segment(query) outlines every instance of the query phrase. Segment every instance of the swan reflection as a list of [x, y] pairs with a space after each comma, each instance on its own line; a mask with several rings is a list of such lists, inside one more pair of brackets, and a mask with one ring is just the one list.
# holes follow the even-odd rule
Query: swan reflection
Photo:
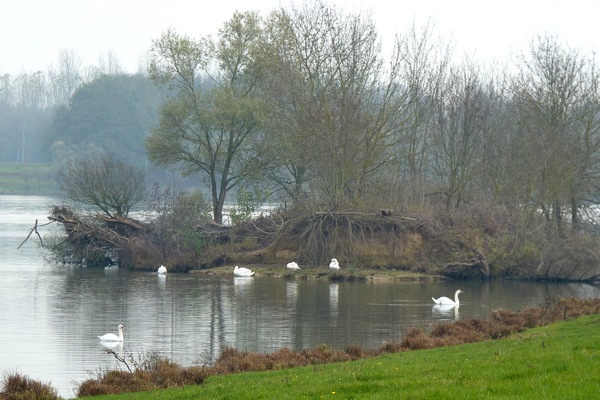
[[290, 282], [286, 282], [286, 295], [288, 303], [293, 304], [295, 304], [297, 300], [298, 292], [298, 283], [294, 281]]
[[452, 318], [455, 320], [459, 319], [459, 305], [437, 305], [437, 304], [432, 307], [432, 312], [433, 316], [437, 317], [448, 318]]
[[238, 276], [234, 277], [234, 290], [237, 296], [241, 294], [246, 293], [251, 289], [251, 285], [253, 284], [254, 280], [252, 277], [240, 277]]
[[158, 277], [158, 284], [160, 289], [163, 290], [165, 289], [166, 279], [166, 275], [162, 274], [159, 274]]
[[339, 285], [338, 283], [334, 283], [329, 285], [329, 294], [330, 308], [330, 312], [333, 316], [337, 316], [338, 311], [339, 295]]

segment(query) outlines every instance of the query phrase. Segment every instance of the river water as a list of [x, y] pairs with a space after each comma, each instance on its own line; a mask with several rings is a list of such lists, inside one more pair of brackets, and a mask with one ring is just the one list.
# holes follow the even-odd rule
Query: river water
[[[58, 265], [45, 261], [35, 233], [18, 249], [38, 218], [39, 224], [46, 223], [53, 198], [32, 196], [0, 196], [0, 272], [2, 279], [0, 300], [0, 373], [17, 372], [50, 384], [65, 398], [74, 397], [78, 383], [108, 368], [123, 368], [96, 337], [108, 332], [117, 333], [117, 324], [125, 324], [125, 342], [113, 348], [117, 353], [138, 356], [155, 352], [186, 366], [211, 362], [226, 345], [241, 350], [268, 352], [284, 347], [299, 349], [321, 345], [342, 348], [352, 343], [371, 349], [391, 340], [399, 340], [411, 326], [427, 327], [440, 321], [487, 316], [491, 310], [501, 308], [516, 310], [541, 304], [545, 298], [552, 296], [600, 297], [600, 288], [585, 284], [564, 284], [500, 281], [438, 282], [432, 283], [338, 282], [311, 280], [291, 280], [256, 276], [252, 278], [211, 277], [194, 274], [171, 274], [167, 276], [114, 269], [95, 269]], [[441, 310], [433, 307], [431, 297], [452, 296], [456, 288], [463, 291], [460, 309]], [[52, 226], [38, 228], [42, 235], [52, 232]]]

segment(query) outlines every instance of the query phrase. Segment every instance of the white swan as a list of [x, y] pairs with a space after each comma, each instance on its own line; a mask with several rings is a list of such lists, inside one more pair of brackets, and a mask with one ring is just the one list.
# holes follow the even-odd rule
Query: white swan
[[329, 268], [332, 270], [339, 270], [340, 268], [338, 261], [336, 258], [332, 258], [331, 263], [330, 261]]
[[112, 333], [108, 333], [98, 337], [101, 341], [108, 342], [122, 342], [123, 340], [123, 333], [124, 327], [122, 324], [118, 325], [118, 330], [119, 334], [118, 336]]
[[455, 291], [455, 299], [453, 300], [447, 297], [441, 297], [437, 299], [436, 299], [432, 297], [433, 302], [438, 305], [451, 306], [458, 306], [459, 304], [459, 297], [458, 297], [460, 293], [464, 293], [460, 290]]
[[289, 262], [286, 267], [291, 270], [299, 270], [300, 268], [296, 262]]
[[167, 274], [167, 269], [162, 264], [158, 269], [157, 273], [163, 275], [163, 274]]
[[247, 268], [243, 267], [239, 268], [238, 266], [235, 266], [234, 271], [234, 275], [236, 276], [245, 277], [249, 277], [254, 275], [254, 272]]

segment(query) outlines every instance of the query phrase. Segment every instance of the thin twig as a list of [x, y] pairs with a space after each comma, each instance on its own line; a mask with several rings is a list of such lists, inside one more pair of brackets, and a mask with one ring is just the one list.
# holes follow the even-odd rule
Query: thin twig
[[24, 240], [17, 248], [18, 249], [26, 242], [34, 231], [37, 235], [41, 243], [42, 247], [44, 246], [43, 241], [37, 229], [38, 223], [38, 219], [36, 219], [33, 228], [32, 228], [27, 236]]

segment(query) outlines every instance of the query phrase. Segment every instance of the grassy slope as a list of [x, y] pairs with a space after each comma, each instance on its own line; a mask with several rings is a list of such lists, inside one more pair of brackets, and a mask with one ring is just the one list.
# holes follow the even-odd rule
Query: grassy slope
[[594, 399], [600, 391], [600, 314], [526, 331], [505, 340], [488, 341], [465, 345], [428, 350], [410, 351], [359, 361], [284, 370], [209, 377], [204, 385], [119, 395], [90, 397], [90, 399], [228, 399], [319, 399], [323, 398], [366, 399], [558, 399]]
[[57, 191], [55, 182], [51, 173], [49, 164], [28, 164], [6, 163], [0, 163], [0, 194], [17, 194], [34, 195], [53, 194]]

